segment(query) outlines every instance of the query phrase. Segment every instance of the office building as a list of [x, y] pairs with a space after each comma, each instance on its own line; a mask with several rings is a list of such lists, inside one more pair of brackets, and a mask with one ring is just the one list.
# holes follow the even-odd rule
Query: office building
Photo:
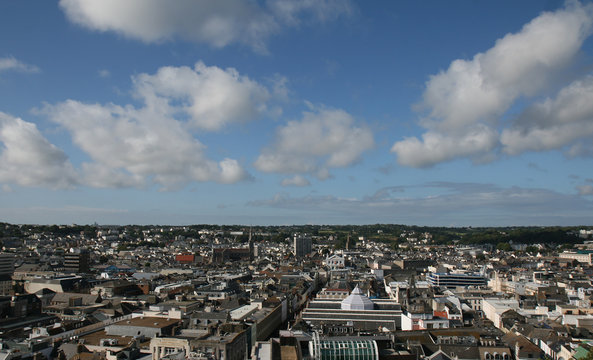
[[306, 256], [311, 254], [312, 250], [312, 241], [311, 237], [305, 234], [295, 234], [293, 241], [293, 247], [294, 253], [297, 258], [302, 258]]
[[0, 295], [11, 295], [13, 290], [12, 283], [12, 278], [14, 271], [14, 267], [15, 255], [11, 253], [0, 253]]
[[70, 273], [88, 273], [89, 271], [90, 255], [87, 249], [79, 249], [71, 248], [70, 251], [64, 254], [64, 268], [65, 272]]
[[427, 279], [430, 285], [434, 287], [444, 287], [449, 288], [464, 287], [473, 286], [478, 287], [487, 285], [487, 280], [484, 276], [475, 274], [468, 274], [462, 273], [458, 274], [446, 273], [431, 273]]

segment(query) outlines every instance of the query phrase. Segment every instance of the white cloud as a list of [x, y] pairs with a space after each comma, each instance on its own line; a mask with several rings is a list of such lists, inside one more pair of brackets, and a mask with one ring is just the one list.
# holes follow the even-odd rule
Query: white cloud
[[267, 110], [266, 103], [271, 96], [267, 88], [231, 69], [224, 70], [217, 67], [209, 67], [200, 62], [193, 67], [162, 67], [154, 75], [142, 74], [133, 77], [134, 86], [133, 95], [143, 102], [143, 106], [108, 104], [86, 104], [72, 99], [56, 105], [47, 105], [43, 111], [55, 122], [63, 126], [71, 135], [74, 143], [91, 157], [92, 161], [81, 165], [81, 173], [85, 184], [95, 187], [140, 187], [155, 183], [166, 189], [176, 188], [193, 181], [213, 181], [221, 183], [233, 183], [250, 177], [236, 160], [227, 158], [217, 162], [207, 158], [204, 145], [196, 138], [190, 129], [218, 130], [234, 122], [248, 121], [264, 114]]
[[98, 188], [117, 188], [142, 187], [146, 185], [144, 176], [140, 174], [132, 174], [120, 168], [115, 168], [99, 162], [94, 163], [83, 163], [81, 166], [82, 169], [83, 183], [88, 186]]
[[224, 183], [238, 182], [248, 176], [235, 160], [225, 159], [217, 163], [206, 158], [204, 152], [205, 147], [186, 130], [181, 122], [171, 117], [169, 107], [162, 101], [155, 100], [148, 106], [141, 108], [135, 108], [129, 105], [124, 107], [116, 105], [84, 104], [73, 99], [56, 105], [48, 106], [44, 109], [53, 121], [61, 125], [69, 131], [75, 144], [88, 154], [95, 163], [82, 165], [88, 184], [97, 187], [141, 186], [149, 179], [167, 189], [182, 186], [192, 181], [214, 181]]
[[537, 103], [529, 107], [514, 123], [514, 127], [503, 130], [501, 137], [501, 141], [504, 146], [504, 151], [510, 154], [516, 154], [526, 151], [538, 151], [556, 149], [572, 144], [577, 140], [587, 138], [591, 141], [593, 136], [593, 75], [582, 80], [576, 81], [560, 91], [554, 100], [549, 98], [542, 102]]
[[276, 141], [272, 146], [264, 149], [254, 164], [260, 171], [289, 174], [312, 174], [321, 179], [329, 177], [329, 169], [350, 166], [359, 160], [363, 152], [373, 147], [374, 143], [372, 132], [368, 128], [355, 126], [353, 117], [344, 111], [337, 109], [315, 109], [309, 112], [304, 112], [303, 117], [300, 121], [291, 121], [277, 130]]
[[245, 76], [241, 76], [235, 69], [231, 68], [224, 70], [215, 66], [207, 66], [201, 62], [197, 62], [193, 69], [189, 67], [161, 67], [155, 75], [141, 74], [133, 78], [137, 96], [143, 98], [148, 104], [154, 100], [181, 101], [180, 110], [191, 116], [191, 124], [198, 128], [214, 131], [219, 130], [229, 123], [250, 121], [267, 111], [266, 103], [270, 97], [270, 92], [263, 86]]
[[[452, 130], [500, 115], [504, 111], [520, 96], [532, 95], [542, 89], [553, 74], [567, 64], [579, 50], [583, 42], [591, 34], [592, 16], [593, 8], [575, 5], [552, 13], [544, 13], [525, 25], [521, 31], [515, 34], [508, 34], [496, 42], [495, 46], [486, 52], [475, 55], [472, 60], [455, 60], [446, 71], [432, 77], [428, 82], [424, 97], [424, 105], [431, 108], [430, 118], [426, 123], [442, 130]], [[437, 123], [432, 123], [430, 119], [437, 119]]]
[[284, 25], [297, 25], [300, 17], [310, 15], [317, 21], [322, 21], [350, 13], [350, 2], [345, 0], [299, 1], [293, 0], [271, 1], [261, 5], [257, 2], [238, 0], [197, 1], [193, 0], [162, 1], [158, 0], [103, 0], [99, 1], [89, 0], [60, 0], [59, 4], [69, 20], [84, 27], [98, 31], [112, 31], [133, 39], [137, 39], [146, 42], [161, 42], [177, 38], [204, 43], [220, 48], [233, 43], [245, 44], [259, 51], [265, 51], [265, 43], [272, 34], [279, 32]]
[[41, 186], [53, 188], [66, 188], [78, 184], [77, 176], [65, 153], [47, 140], [41, 133], [34, 124], [4, 113], [0, 112], [0, 182], [25, 186]]
[[282, 186], [291, 186], [302, 187], [309, 186], [310, 184], [309, 180], [304, 177], [300, 175], [295, 175], [294, 177], [288, 178], [283, 179], [281, 183]]
[[27, 64], [22, 62], [18, 60], [13, 57], [9, 56], [10, 57], [6, 57], [0, 58], [0, 72], [7, 71], [14, 71], [30, 73], [36, 73], [41, 71], [37, 66]]
[[407, 138], [394, 144], [391, 151], [398, 154], [398, 162], [402, 165], [416, 167], [423, 167], [430, 166], [445, 161], [451, 160], [458, 157], [474, 157], [478, 154], [483, 154], [495, 148], [498, 144], [498, 134], [487, 126], [479, 124], [458, 134], [445, 134], [430, 131], [423, 134], [421, 140], [414, 137]]
[[102, 69], [98, 71], [98, 73], [99, 77], [103, 78], [107, 78], [111, 76], [111, 72], [109, 70], [105, 69]]
[[[132, 93], [142, 104], [138, 106], [130, 104], [89, 104], [74, 100], [69, 100], [53, 105], [48, 104], [40, 111], [68, 131], [74, 144], [86, 153], [92, 160], [80, 164], [79, 174], [75, 174], [64, 153], [45, 140], [32, 124], [23, 122], [19, 119], [3, 123], [5, 138], [0, 140], [4, 143], [6, 150], [2, 152], [4, 166], [0, 171], [0, 181], [4, 178], [19, 184], [34, 185], [54, 182], [54, 188], [78, 183], [100, 188], [142, 187], [158, 184], [165, 190], [181, 187], [190, 182], [214, 181], [220, 183], [234, 183], [251, 177], [235, 159], [227, 158], [217, 161], [209, 159], [205, 152], [206, 147], [195, 137], [195, 130], [219, 130], [232, 123], [249, 121], [266, 114], [268, 110], [267, 102], [277, 94], [233, 70], [209, 67], [200, 62], [193, 67], [162, 67], [154, 74], [140, 74], [133, 77], [134, 87]], [[44, 173], [35, 177], [24, 176], [7, 165], [24, 166], [38, 163], [34, 170]], [[14, 123], [28, 130], [29, 137], [23, 140], [8, 132]], [[28, 157], [21, 154], [26, 151], [30, 153]], [[45, 170], [47, 166], [57, 170]], [[61, 179], [65, 184], [56, 183]]]
[[[421, 120], [421, 125], [427, 129], [421, 140], [417, 138], [409, 138], [395, 143], [391, 150], [397, 154], [399, 163], [411, 166], [424, 166], [461, 157], [481, 157], [490, 155], [499, 146], [494, 146], [493, 129], [502, 123], [501, 116], [520, 98], [529, 98], [547, 89], [556, 78], [571, 62], [580, 49], [585, 39], [590, 36], [593, 22], [593, 5], [584, 6], [577, 2], [571, 2], [562, 10], [543, 13], [524, 26], [518, 33], [508, 34], [497, 41], [494, 47], [483, 53], [478, 53], [470, 60], [454, 60], [447, 70], [431, 77], [426, 86], [421, 106], [428, 109], [428, 116]], [[471, 137], [477, 129], [483, 129], [481, 141], [462, 141]], [[513, 142], [511, 134], [506, 131], [506, 140]], [[430, 152], [426, 154], [417, 154], [418, 150]], [[453, 144], [457, 140], [461, 140], [457, 145]], [[513, 152], [507, 147], [507, 152]]]

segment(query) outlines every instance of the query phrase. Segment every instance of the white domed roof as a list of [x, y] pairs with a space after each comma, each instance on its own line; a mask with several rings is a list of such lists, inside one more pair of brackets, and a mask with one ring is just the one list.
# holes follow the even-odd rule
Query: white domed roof
[[342, 301], [341, 306], [341, 310], [374, 310], [374, 304], [368, 297], [364, 295], [357, 285], [352, 292], [347, 298]]

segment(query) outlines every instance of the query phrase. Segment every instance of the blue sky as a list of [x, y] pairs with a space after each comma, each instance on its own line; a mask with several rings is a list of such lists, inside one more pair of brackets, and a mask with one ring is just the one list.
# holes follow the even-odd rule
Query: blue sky
[[16, 223], [185, 224], [349, 224], [392, 223], [449, 226], [562, 225], [591, 225], [593, 212], [593, 46], [593, 3], [582, 1], [426, 1], [268, 0], [255, 1], [61, 0], [57, 1], [0, 1], [0, 221]]

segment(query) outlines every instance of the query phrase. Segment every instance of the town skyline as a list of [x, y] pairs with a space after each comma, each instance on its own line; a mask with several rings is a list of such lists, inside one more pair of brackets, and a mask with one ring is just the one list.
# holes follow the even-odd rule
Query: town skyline
[[593, 260], [593, 230], [584, 228], [458, 229], [379, 225], [371, 226], [254, 228], [253, 232], [238, 228], [201, 225], [186, 227], [141, 226], [20, 226], [0, 223], [0, 304], [3, 310], [0, 319], [2, 353], [9, 359], [70, 359], [86, 357], [152, 360], [171, 359], [339, 359], [343, 353], [370, 359], [523, 360], [544, 358], [581, 360], [591, 357], [591, 305], [593, 301], [590, 276]]
[[590, 226], [593, 211], [592, 124], [593, 5], [590, 1], [456, 2], [423, 1], [418, 3], [330, 0], [313, 2], [224, 0], [212, 4], [184, 0], [165, 5], [159, 1], [137, 2], [60, 0], [45, 2], [3, 2], [0, 9], [0, 85], [0, 221], [21, 224], [157, 224], [180, 225], [403, 224], [446, 227], [565, 226]]

